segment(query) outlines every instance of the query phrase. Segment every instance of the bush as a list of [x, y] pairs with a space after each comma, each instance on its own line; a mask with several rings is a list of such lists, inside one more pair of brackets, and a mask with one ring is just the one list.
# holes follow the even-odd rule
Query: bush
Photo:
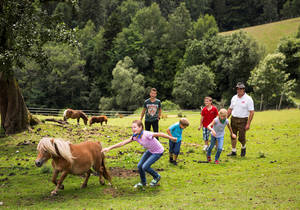
[[167, 100], [166, 100], [162, 102], [162, 110], [167, 111], [174, 110], [178, 110], [180, 109], [179, 105], [176, 104], [171, 101]]

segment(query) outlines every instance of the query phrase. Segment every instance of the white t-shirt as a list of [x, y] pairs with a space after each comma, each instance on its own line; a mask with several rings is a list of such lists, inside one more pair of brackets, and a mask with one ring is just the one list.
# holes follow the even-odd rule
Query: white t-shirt
[[238, 95], [233, 96], [231, 100], [231, 103], [229, 108], [232, 109], [232, 115], [233, 117], [244, 118], [248, 117], [250, 112], [254, 110], [254, 105], [253, 101], [251, 97], [245, 93], [240, 99], [238, 96]]

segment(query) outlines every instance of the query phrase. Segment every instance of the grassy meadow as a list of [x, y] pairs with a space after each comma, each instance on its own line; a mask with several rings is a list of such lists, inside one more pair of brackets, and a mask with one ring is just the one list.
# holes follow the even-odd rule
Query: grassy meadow
[[261, 25], [249, 27], [231, 31], [220, 33], [226, 35], [239, 31], [240, 30], [241, 30], [246, 32], [260, 43], [266, 47], [266, 53], [273, 53], [276, 48], [281, 38], [291, 35], [296, 34], [297, 31], [300, 24], [300, 17], [296, 18], [275, 22]]
[[[74, 143], [87, 140], [96, 141], [101, 141], [104, 147], [114, 144], [129, 137], [131, 133], [131, 122], [139, 116], [109, 119], [108, 125], [95, 124], [91, 127], [77, 126], [75, 120], [68, 120], [73, 125], [68, 125], [64, 128], [50, 122], [38, 125], [33, 130], [6, 137], [0, 139], [0, 208], [7, 209], [165, 209], [293, 209], [300, 209], [300, 204], [300, 109], [291, 109], [291, 110], [256, 112], [251, 128], [247, 134], [248, 140], [246, 157], [242, 159], [239, 155], [234, 158], [225, 156], [230, 152], [230, 145], [229, 132], [226, 127], [224, 150], [220, 158], [222, 164], [218, 165], [198, 162], [207, 158], [202, 151], [202, 133], [197, 130], [199, 123], [200, 116], [198, 112], [182, 112], [190, 121], [191, 125], [184, 130], [182, 147], [178, 166], [170, 165], [168, 161], [168, 140], [160, 138], [166, 150], [165, 154], [153, 166], [162, 176], [159, 186], [153, 187], [148, 186], [143, 189], [134, 189], [133, 185], [140, 181], [136, 166], [144, 150], [136, 141], [119, 149], [113, 150], [106, 154], [106, 165], [111, 168], [113, 176], [113, 187], [107, 185], [101, 186], [98, 181], [98, 177], [91, 176], [87, 188], [79, 189], [84, 178], [77, 176], [70, 175], [64, 180], [65, 189], [56, 196], [52, 197], [49, 193], [55, 188], [51, 181], [51, 166], [50, 161], [40, 169], [33, 164], [37, 154], [36, 147], [38, 142], [43, 136], [62, 137]], [[175, 113], [168, 113], [168, 118], [160, 120], [160, 131], [165, 132], [167, 127], [179, 120]], [[149, 182], [153, 179], [147, 175], [147, 181]], [[240, 146], [238, 142], [238, 154], [240, 154]], [[41, 119], [50, 117], [37, 116]]]

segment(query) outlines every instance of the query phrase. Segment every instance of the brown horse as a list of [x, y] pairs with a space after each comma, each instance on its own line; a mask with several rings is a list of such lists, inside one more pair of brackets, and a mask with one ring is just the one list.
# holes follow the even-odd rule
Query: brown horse
[[[101, 152], [102, 148], [100, 142], [92, 142], [88, 141], [77, 144], [72, 144], [61, 139], [55, 138], [51, 138], [43, 137], [40, 141], [37, 147], [38, 153], [37, 159], [35, 161], [36, 167], [41, 167], [48, 159], [52, 158], [52, 163], [53, 171], [52, 182], [57, 186], [51, 193], [51, 195], [57, 195], [58, 189], [64, 189], [64, 185], [62, 184], [67, 175], [68, 174], [81, 175], [85, 175], [85, 179], [83, 185], [82, 183], [81, 188], [86, 188], [88, 180], [92, 172], [91, 167], [99, 174], [99, 181], [103, 186], [104, 182], [102, 176], [109, 181], [111, 185], [111, 179], [110, 175], [107, 170], [104, 161], [104, 154]], [[60, 171], [62, 175], [57, 183], [57, 177]]]
[[102, 125], [102, 123], [105, 122], [107, 124], [108, 119], [107, 116], [103, 115], [99, 116], [93, 116], [89, 119], [89, 123], [90, 127], [93, 123], [101, 123], [101, 127]]
[[66, 109], [64, 112], [63, 118], [64, 116], [64, 121], [67, 121], [68, 118], [77, 119], [77, 123], [79, 126], [79, 122], [80, 118], [82, 118], [84, 122], [85, 125], [87, 125], [88, 118], [85, 113], [79, 110]]

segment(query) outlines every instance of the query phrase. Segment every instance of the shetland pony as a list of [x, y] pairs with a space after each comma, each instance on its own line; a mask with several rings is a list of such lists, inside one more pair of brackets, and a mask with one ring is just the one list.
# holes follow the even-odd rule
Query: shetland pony
[[89, 119], [89, 123], [90, 127], [93, 123], [101, 123], [101, 127], [102, 125], [102, 123], [105, 122], [107, 124], [108, 119], [107, 116], [103, 115], [99, 116], [93, 116]]
[[[104, 160], [104, 155], [101, 151], [102, 147], [100, 142], [92, 142], [88, 141], [77, 144], [72, 144], [61, 139], [55, 138], [51, 138], [44, 137], [40, 141], [37, 147], [38, 153], [35, 163], [36, 167], [41, 167], [47, 160], [52, 158], [52, 163], [53, 171], [52, 182], [57, 186], [51, 193], [51, 195], [57, 195], [59, 189], [64, 189], [64, 185], [62, 184], [67, 175], [68, 174], [81, 175], [85, 175], [85, 179], [80, 188], [86, 188], [88, 180], [92, 172], [91, 167], [99, 174], [99, 180], [100, 184], [104, 185], [104, 181], [102, 176], [106, 179], [111, 183], [111, 177], [106, 168]], [[57, 183], [57, 175], [61, 172], [60, 178]]]
[[82, 118], [84, 122], [85, 125], [87, 125], [88, 118], [85, 113], [79, 110], [66, 109], [64, 112], [63, 117], [64, 117], [64, 121], [67, 121], [68, 118], [77, 119], [77, 123], [79, 126], [79, 122], [80, 118]]

